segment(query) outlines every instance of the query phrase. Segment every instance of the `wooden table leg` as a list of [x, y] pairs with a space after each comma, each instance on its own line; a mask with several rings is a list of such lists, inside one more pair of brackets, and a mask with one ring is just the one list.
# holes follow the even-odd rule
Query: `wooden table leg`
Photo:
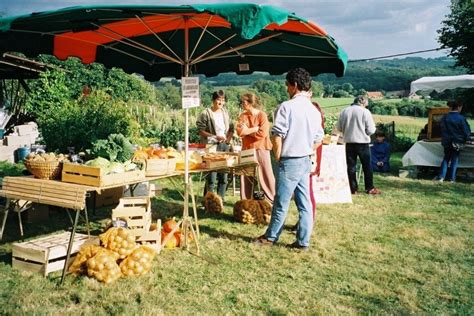
[[79, 218], [80, 212], [82, 210], [75, 210], [76, 214], [74, 223], [72, 229], [68, 245], [67, 253], [65, 262], [63, 270], [60, 284], [62, 285], [64, 282], [65, 276], [69, 261], [73, 243], [77, 226]]
[[11, 201], [8, 197], [6, 200], [4, 213], [3, 216], [2, 225], [0, 231], [0, 240], [2, 240], [4, 231], [5, 230], [6, 222], [8, 216], [9, 210], [11, 203]]
[[195, 221], [197, 236], [198, 239], [200, 236], [200, 234], [198, 222], [197, 209], [195, 196], [193, 188], [193, 183], [191, 178], [191, 176], [189, 180], [190, 186], [189, 184], [190, 189], [193, 211]]
[[88, 216], [88, 212], [87, 205], [85, 205], [84, 212], [85, 212], [84, 217], [85, 215], [86, 227], [88, 236], [90, 239], [90, 228]]

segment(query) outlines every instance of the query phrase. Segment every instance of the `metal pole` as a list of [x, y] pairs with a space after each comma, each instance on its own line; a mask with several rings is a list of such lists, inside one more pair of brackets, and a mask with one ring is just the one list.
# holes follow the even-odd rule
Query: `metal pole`
[[[189, 144], [189, 110], [187, 107], [185, 110], [185, 183], [184, 206], [183, 216], [184, 236], [184, 246], [188, 249], [187, 236], [188, 232], [189, 214], [189, 154], [188, 148]], [[189, 38], [188, 19], [185, 15], [184, 20], [185, 27], [184, 28], [184, 66], [184, 77], [189, 77]]]

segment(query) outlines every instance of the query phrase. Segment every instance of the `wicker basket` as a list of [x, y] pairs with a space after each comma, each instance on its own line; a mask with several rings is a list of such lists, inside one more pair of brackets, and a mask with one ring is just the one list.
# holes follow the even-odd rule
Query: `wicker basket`
[[62, 162], [54, 160], [55, 161], [35, 161], [27, 160], [24, 162], [26, 169], [36, 177], [34, 178], [45, 179], [59, 179], [61, 175], [62, 167]]

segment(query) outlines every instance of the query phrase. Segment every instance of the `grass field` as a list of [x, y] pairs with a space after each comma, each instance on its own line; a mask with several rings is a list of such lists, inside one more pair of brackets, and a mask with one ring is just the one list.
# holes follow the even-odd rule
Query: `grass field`
[[318, 102], [325, 114], [329, 114], [338, 113], [344, 108], [348, 106], [353, 102], [354, 98], [313, 98], [314, 101]]
[[[264, 314], [275, 315], [300, 314], [472, 314], [474, 310], [474, 281], [472, 270], [474, 223], [473, 185], [466, 183], [440, 185], [427, 180], [402, 179], [395, 176], [402, 154], [393, 154], [392, 159], [393, 175], [375, 177], [375, 183], [384, 193], [379, 196], [356, 195], [352, 204], [319, 205], [310, 251], [302, 253], [287, 249], [284, 245], [294, 241], [295, 236], [286, 230], [277, 246], [260, 248], [250, 242], [265, 231], [265, 227], [244, 225], [233, 221], [231, 207], [238, 197], [228, 197], [224, 214], [214, 215], [199, 213], [200, 220], [202, 255], [198, 257], [184, 250], [166, 250], [156, 258], [151, 273], [138, 278], [123, 278], [110, 285], [104, 285], [86, 277], [67, 276], [64, 286], [58, 286], [58, 272], [47, 278], [18, 271], [11, 268], [11, 243], [19, 238], [16, 216], [9, 217], [5, 238], [0, 245], [0, 315], [37, 314], [131, 315], [170, 314]], [[162, 197], [153, 200], [154, 217], [180, 216], [182, 208], [179, 195], [175, 190], [167, 189]], [[29, 238], [63, 229], [67, 226], [68, 220], [64, 212], [51, 212], [49, 221], [25, 225], [25, 234]], [[92, 217], [93, 233], [99, 233], [110, 215], [109, 209], [100, 209]], [[292, 203], [287, 225], [297, 222], [295, 207]]]

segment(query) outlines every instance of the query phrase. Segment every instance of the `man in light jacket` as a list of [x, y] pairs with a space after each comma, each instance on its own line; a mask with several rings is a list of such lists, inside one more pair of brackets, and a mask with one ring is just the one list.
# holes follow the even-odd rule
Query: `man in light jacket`
[[299, 214], [299, 219], [296, 237], [296, 241], [288, 247], [298, 250], [308, 250], [313, 227], [313, 220], [310, 190], [311, 156], [322, 141], [324, 134], [321, 122], [321, 115], [311, 101], [311, 76], [304, 68], [296, 68], [288, 72], [286, 78], [286, 85], [290, 100], [281, 103], [275, 112], [274, 123], [272, 130], [273, 151], [278, 164], [276, 193], [269, 225], [265, 233], [256, 240], [257, 245], [272, 245], [277, 242], [281, 234], [288, 211], [291, 198], [293, 194]]
[[358, 190], [358, 186], [356, 174], [356, 170], [357, 156], [360, 159], [364, 174], [365, 190], [366, 194], [381, 194], [380, 190], [374, 187], [373, 180], [373, 174], [371, 166], [371, 157], [369, 144], [371, 143], [370, 135], [374, 134], [376, 129], [374, 121], [370, 111], [366, 108], [368, 105], [368, 99], [364, 96], [359, 96], [354, 99], [353, 104], [342, 111], [336, 124], [336, 129], [343, 134], [346, 152], [347, 169], [350, 187], [352, 194], [357, 194]]

